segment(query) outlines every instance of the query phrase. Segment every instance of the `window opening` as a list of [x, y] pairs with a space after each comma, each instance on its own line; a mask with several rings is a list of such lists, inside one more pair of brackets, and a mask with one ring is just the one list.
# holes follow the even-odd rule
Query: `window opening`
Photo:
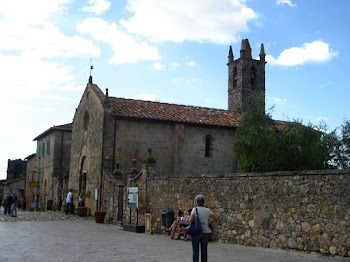
[[207, 135], [205, 141], [205, 157], [210, 157], [211, 155], [212, 141], [212, 137], [211, 135]]
[[86, 111], [84, 117], [84, 129], [87, 130], [89, 125], [89, 115], [88, 111]]
[[48, 140], [47, 143], [47, 155], [51, 155], [50, 154], [51, 140]]
[[45, 143], [42, 143], [42, 147], [41, 150], [42, 148], [41, 154], [43, 158], [45, 155]]

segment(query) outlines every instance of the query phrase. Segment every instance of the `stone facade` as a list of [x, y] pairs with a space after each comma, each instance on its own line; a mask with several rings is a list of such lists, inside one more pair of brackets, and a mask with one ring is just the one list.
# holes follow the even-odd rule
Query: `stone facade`
[[[261, 100], [265, 102], [265, 53], [263, 44], [261, 44], [260, 55], [260, 60], [252, 59], [251, 48], [248, 39], [242, 40], [240, 54], [240, 58], [235, 60], [231, 46], [228, 58], [228, 109], [234, 111], [241, 110], [244, 106], [250, 104], [252, 95], [260, 96]], [[265, 103], [264, 102], [259, 110], [265, 111]]]
[[[232, 173], [235, 169], [235, 165], [233, 153], [234, 133], [232, 129], [219, 129], [215, 128], [194, 126], [174, 123], [148, 122], [141, 122], [129, 120], [120, 120], [116, 122], [117, 134], [115, 144], [115, 158], [120, 162], [120, 171], [127, 174], [131, 169], [132, 159], [137, 160], [137, 169], [141, 170], [141, 164], [147, 160], [148, 156], [148, 148], [152, 149], [152, 157], [158, 160], [155, 173], [160, 176], [199, 176], [204, 173], [209, 173], [214, 170], [219, 173]], [[205, 157], [206, 136], [212, 136], [210, 157]]]
[[54, 126], [44, 132], [34, 139], [37, 143], [37, 158], [36, 166], [37, 178], [39, 182], [39, 200], [36, 207], [46, 210], [47, 209], [60, 209], [65, 194], [64, 190], [67, 186], [67, 182], [70, 164], [70, 155], [72, 139], [72, 128], [71, 124], [65, 124], [67, 125]]
[[3, 186], [3, 193], [4, 193], [3, 198], [3, 200], [7, 192], [13, 192], [17, 194], [19, 201], [23, 201], [22, 200], [25, 196], [25, 176], [19, 176], [21, 177], [11, 179], [3, 180], [2, 184]]
[[26, 161], [20, 159], [12, 160], [8, 159], [7, 175], [7, 179], [2, 181], [3, 189], [3, 198], [4, 198], [7, 192], [13, 192], [17, 194], [19, 201], [20, 201], [25, 198], [26, 167]]
[[8, 159], [7, 174], [7, 180], [10, 180], [24, 176], [25, 176], [26, 170], [26, 162], [21, 159], [12, 160]]
[[104, 95], [101, 90], [97, 89], [91, 84], [91, 88], [87, 87], [76, 110], [73, 121], [72, 132], [72, 143], [70, 169], [69, 182], [69, 188], [73, 188], [73, 194], [75, 197], [75, 204], [79, 194], [82, 193], [85, 206], [86, 206], [94, 210], [96, 209], [96, 202], [94, 198], [95, 189], [102, 190], [102, 185], [103, 171], [102, 167], [103, 151], [104, 110], [103, 103]]
[[[235, 121], [237, 115], [226, 110], [203, 108], [115, 98], [103, 93], [97, 85], [89, 83], [86, 88], [75, 114], [72, 129], [72, 143], [69, 187], [73, 189], [76, 197], [81, 193], [85, 204], [93, 213], [96, 208], [111, 210], [112, 214], [119, 213], [115, 209], [123, 210], [122, 201], [118, 196], [124, 191], [121, 186], [125, 184], [127, 175], [137, 170], [141, 170], [141, 166], [151, 157], [157, 159], [157, 164], [154, 172], [160, 176], [199, 176], [204, 173], [218, 172], [223, 174], [235, 172], [236, 164], [233, 153]], [[99, 190], [97, 204], [95, 198], [95, 190]], [[176, 119], [168, 118], [167, 111]], [[111, 219], [115, 220], [118, 215], [110, 215]], [[113, 187], [110, 181], [117, 181]]]
[[[153, 169], [144, 168], [143, 177], [127, 186], [138, 186], [141, 193], [139, 197], [140, 205], [138, 212], [140, 224], [144, 224], [144, 214], [148, 212], [152, 214], [152, 232], [161, 233], [164, 228], [161, 223], [161, 216], [167, 209], [176, 211], [179, 206], [186, 210], [193, 206], [195, 194], [203, 194], [206, 198], [206, 205], [220, 215], [220, 219], [213, 227], [213, 238], [217, 241], [236, 244], [285, 249], [294, 249], [302, 251], [317, 252], [333, 255], [350, 256], [350, 171], [329, 171], [285, 172], [258, 174], [241, 174], [195, 177], [160, 177], [154, 176]], [[129, 222], [129, 209], [125, 209], [125, 223]], [[132, 221], [135, 221], [135, 209], [133, 215]]]
[[39, 192], [40, 194], [39, 187], [39, 179], [36, 166], [37, 165], [37, 161], [36, 154], [33, 154], [27, 157], [26, 158], [27, 162], [26, 183], [26, 187], [25, 191], [26, 197], [26, 208], [34, 208], [38, 206], [39, 200]]

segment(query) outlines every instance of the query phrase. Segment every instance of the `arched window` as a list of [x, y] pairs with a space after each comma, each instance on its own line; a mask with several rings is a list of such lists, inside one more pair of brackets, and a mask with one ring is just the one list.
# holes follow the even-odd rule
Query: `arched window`
[[233, 87], [236, 87], [237, 85], [237, 69], [238, 68], [234, 67], [233, 72]]
[[256, 82], [256, 71], [255, 67], [251, 67], [251, 85], [254, 86]]
[[84, 115], [84, 130], [87, 130], [89, 125], [89, 114], [87, 110]]
[[207, 135], [205, 139], [205, 157], [210, 157], [212, 154], [212, 137], [211, 135]]

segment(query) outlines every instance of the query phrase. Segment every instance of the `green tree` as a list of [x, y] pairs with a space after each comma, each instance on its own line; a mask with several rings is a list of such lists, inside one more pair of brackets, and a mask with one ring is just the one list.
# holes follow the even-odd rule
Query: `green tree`
[[328, 161], [328, 165], [332, 168], [345, 169], [350, 169], [350, 120], [344, 120], [344, 122], [340, 128], [340, 130], [336, 129], [331, 132], [325, 132], [324, 138], [324, 142], [330, 150], [330, 156]]
[[243, 171], [250, 172], [260, 172], [296, 170], [308, 170], [323, 169], [327, 167], [327, 162], [329, 159], [329, 149], [322, 139], [324, 133], [317, 130], [310, 124], [307, 126], [303, 125], [301, 121], [286, 122], [273, 120], [269, 113], [258, 112], [252, 107], [248, 107], [243, 110], [239, 127], [237, 128], [235, 140], [235, 155], [239, 162], [240, 167]]

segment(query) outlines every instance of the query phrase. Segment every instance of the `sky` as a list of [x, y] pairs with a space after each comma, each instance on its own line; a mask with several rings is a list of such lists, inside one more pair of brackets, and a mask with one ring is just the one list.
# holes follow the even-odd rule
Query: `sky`
[[0, 124], [0, 179], [6, 179], [7, 160], [24, 159], [36, 151], [35, 137], [51, 127], [72, 122], [75, 111], [88, 81], [91, 64], [93, 80], [104, 92], [108, 87], [110, 96], [223, 109], [227, 109], [228, 99], [227, 87], [228, 79], [227, 56], [231, 44], [235, 58], [239, 58], [241, 39], [249, 39], [254, 59], [258, 59], [261, 43], [264, 44], [266, 55], [266, 107], [276, 120], [301, 120], [306, 124], [310, 123], [317, 125], [324, 121], [330, 130], [340, 127], [350, 116], [347, 106], [350, 95], [348, 80], [350, 64], [350, 53], [349, 18], [350, 0], [176, 0], [170, 1], [148, 0], [13, 0], [0, 2]]

